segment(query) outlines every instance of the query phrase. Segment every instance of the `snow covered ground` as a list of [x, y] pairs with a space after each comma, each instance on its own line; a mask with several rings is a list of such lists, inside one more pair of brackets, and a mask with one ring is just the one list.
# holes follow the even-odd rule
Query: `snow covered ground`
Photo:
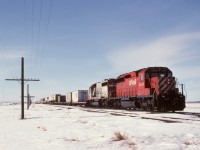
[[178, 150], [187, 149], [194, 150], [200, 149], [200, 103], [188, 103], [187, 108], [183, 111], [187, 114], [171, 113], [153, 113], [141, 111], [116, 110], [100, 109], [92, 109], [81, 107], [75, 107], [56, 105], [58, 106], [49, 105], [35, 104], [31, 105], [30, 110], [25, 110], [25, 120], [20, 120], [20, 105], [0, 105], [0, 149], [3, 150], [80, 150], [126, 150], [132, 150], [136, 149], [141, 150], [145, 149], [148, 150]]

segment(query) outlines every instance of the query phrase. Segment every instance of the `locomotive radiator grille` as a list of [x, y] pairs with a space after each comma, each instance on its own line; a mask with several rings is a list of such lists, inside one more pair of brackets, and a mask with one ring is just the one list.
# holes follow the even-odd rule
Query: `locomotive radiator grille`
[[167, 92], [171, 91], [175, 90], [176, 80], [175, 82], [175, 77], [164, 77], [160, 79], [159, 82], [159, 88], [160, 92], [165, 93], [169, 93]]

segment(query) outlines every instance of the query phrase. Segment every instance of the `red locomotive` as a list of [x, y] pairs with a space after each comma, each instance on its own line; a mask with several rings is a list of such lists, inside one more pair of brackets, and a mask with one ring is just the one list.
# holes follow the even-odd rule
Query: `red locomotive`
[[150, 67], [142, 69], [128, 73], [126, 73], [121, 75], [115, 79], [109, 79], [93, 84], [89, 89], [89, 97], [87, 101], [87, 106], [107, 107], [114, 108], [129, 108], [138, 109], [164, 111], [172, 111], [183, 110], [185, 107], [185, 97], [183, 91], [180, 93], [178, 87], [177, 89], [176, 80], [174, 76], [173, 78], [172, 71], [165, 67]]

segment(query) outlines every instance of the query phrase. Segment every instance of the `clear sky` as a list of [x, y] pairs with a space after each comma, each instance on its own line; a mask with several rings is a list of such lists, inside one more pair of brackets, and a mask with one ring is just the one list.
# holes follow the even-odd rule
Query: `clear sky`
[[80, 89], [87, 89], [92, 84], [107, 78], [116, 77], [121, 74], [150, 66], [162, 66], [169, 67], [180, 83], [184, 83], [186, 88], [188, 101], [200, 100], [200, 16], [200, 0], [41, 0], [0, 0], [0, 101], [13, 100], [20, 101], [20, 84], [15, 81], [5, 81], [6, 78], [20, 78], [21, 69], [20, 66], [22, 55], [25, 59], [25, 78], [39, 78], [41, 82], [29, 82], [30, 90], [30, 94], [35, 96], [35, 100], [57, 93], [65, 94], [70, 91], [74, 91]]

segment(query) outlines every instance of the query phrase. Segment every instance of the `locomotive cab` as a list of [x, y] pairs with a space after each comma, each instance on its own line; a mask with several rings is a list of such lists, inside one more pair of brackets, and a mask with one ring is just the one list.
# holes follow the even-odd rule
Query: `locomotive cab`
[[175, 77], [173, 77], [172, 73], [168, 68], [162, 67], [152, 67], [147, 69], [145, 73], [145, 88], [149, 88], [150, 90], [150, 95], [152, 95], [154, 100], [154, 104], [155, 108], [157, 108], [158, 111], [168, 111], [183, 110], [185, 107], [185, 96], [181, 93], [178, 92], [178, 88], [176, 88], [176, 81]]
[[169, 90], [173, 90], [175, 86], [175, 79], [176, 78], [172, 77], [172, 73], [168, 68], [162, 67], [149, 67], [151, 68], [147, 68], [147, 70], [145, 72], [145, 88], [149, 88], [150, 90], [150, 95], [152, 95], [156, 93], [158, 95], [162, 93], [165, 93], [169, 91]]

